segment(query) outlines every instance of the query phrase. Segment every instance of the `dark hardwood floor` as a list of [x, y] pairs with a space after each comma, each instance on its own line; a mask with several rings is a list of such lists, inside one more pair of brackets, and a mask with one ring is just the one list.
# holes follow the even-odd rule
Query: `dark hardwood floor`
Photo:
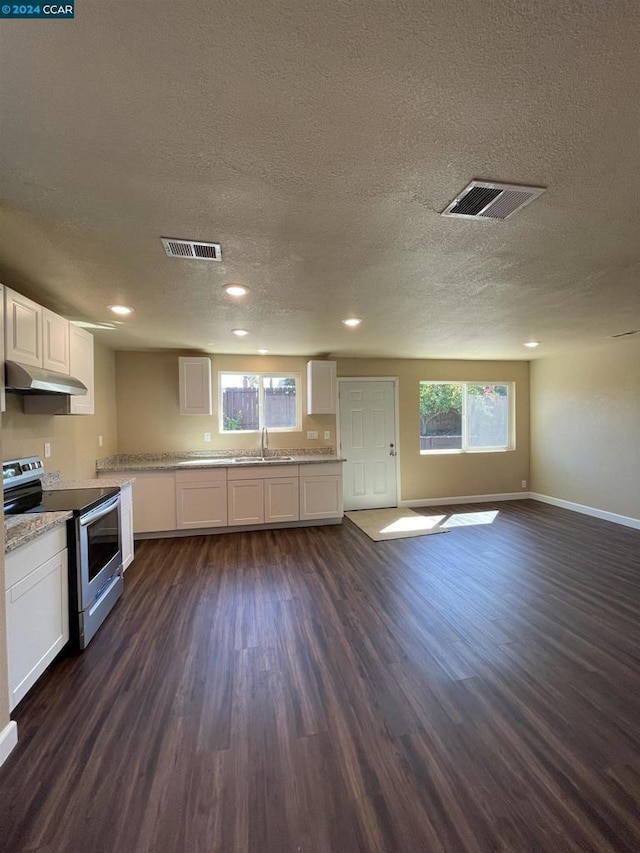
[[640, 532], [526, 500], [503, 504], [423, 510], [426, 515], [499, 511], [492, 524], [456, 527], [448, 534], [374, 543], [353, 525], [138, 542], [135, 561], [126, 575], [126, 594], [83, 656], [60, 658], [16, 710], [20, 743], [0, 771], [0, 849], [5, 853], [410, 853], [493, 851], [552, 853], [640, 850]]

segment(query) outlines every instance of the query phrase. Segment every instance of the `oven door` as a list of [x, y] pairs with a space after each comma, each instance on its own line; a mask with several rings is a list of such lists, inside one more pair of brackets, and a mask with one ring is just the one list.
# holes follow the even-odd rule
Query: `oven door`
[[104, 589], [115, 575], [121, 573], [122, 558], [120, 512], [120, 495], [118, 494], [98, 506], [78, 519], [78, 549], [79, 611], [86, 610]]

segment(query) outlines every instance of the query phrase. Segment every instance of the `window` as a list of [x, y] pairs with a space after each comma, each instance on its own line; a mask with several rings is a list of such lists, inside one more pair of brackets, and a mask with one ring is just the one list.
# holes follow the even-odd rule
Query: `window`
[[420, 386], [420, 453], [452, 451], [495, 451], [513, 449], [512, 411], [513, 383], [485, 384], [466, 382], [437, 382], [421, 381]]
[[271, 430], [300, 430], [299, 397], [298, 393], [299, 375], [227, 373], [220, 373], [220, 433], [260, 431], [264, 426]]

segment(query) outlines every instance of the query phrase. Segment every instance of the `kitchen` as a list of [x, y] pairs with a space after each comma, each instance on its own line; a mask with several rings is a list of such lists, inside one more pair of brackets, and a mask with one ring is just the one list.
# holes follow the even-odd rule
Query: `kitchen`
[[[7, 393], [0, 442], [9, 482], [46, 504], [57, 491], [105, 490], [99, 500], [120, 499], [122, 578], [110, 520], [104, 532], [106, 575], [86, 603], [63, 587], [79, 577], [73, 526], [66, 518], [16, 547], [16, 525], [6, 519], [0, 577], [9, 606], [0, 608], [0, 839], [9, 850], [245, 853], [532, 850], [638, 849], [638, 669], [640, 478], [640, 303], [638, 299], [638, 8], [577, 7], [570, 2], [455, 4], [234, 3], [104, 4], [77, 2], [74, 19], [1, 21], [0, 282], [28, 312], [38, 305], [53, 362], [68, 341], [90, 394], [78, 396], [73, 414], [53, 414], [54, 402]], [[386, 386], [394, 432], [380, 441], [398, 509], [448, 520], [446, 534], [375, 542], [341, 514], [358, 488], [340, 398], [322, 411], [310, 405], [309, 362], [335, 372], [334, 390]], [[243, 392], [282, 380], [283, 396], [295, 388], [295, 424], [263, 434], [265, 397], [246, 432], [244, 406], [225, 411], [224, 387]], [[498, 388], [504, 396], [505, 441], [489, 448], [469, 432], [469, 414]], [[80, 653], [66, 644], [69, 637], [104, 593], [112, 605]], [[48, 621], [28, 606], [34, 575], [48, 585]], [[458, 395], [457, 408], [429, 411], [424, 401], [442, 386]], [[183, 371], [187, 362], [201, 379], [187, 402]], [[93, 495], [61, 513], [93, 513]], [[48, 646], [35, 663], [35, 640], [47, 633]]]

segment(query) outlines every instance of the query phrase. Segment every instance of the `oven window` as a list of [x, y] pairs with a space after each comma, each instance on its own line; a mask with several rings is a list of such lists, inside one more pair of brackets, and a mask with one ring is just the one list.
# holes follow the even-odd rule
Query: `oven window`
[[88, 561], [88, 581], [92, 581], [99, 573], [119, 551], [119, 516], [117, 505], [113, 510], [101, 518], [87, 525]]

